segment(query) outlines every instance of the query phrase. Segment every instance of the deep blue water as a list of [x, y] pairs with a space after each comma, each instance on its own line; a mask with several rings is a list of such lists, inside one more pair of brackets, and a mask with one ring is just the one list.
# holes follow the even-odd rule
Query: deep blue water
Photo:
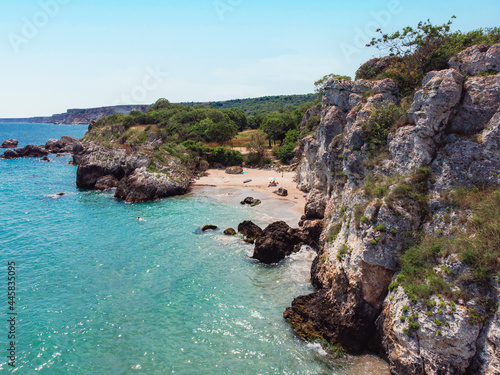
[[[316, 345], [308, 344], [296, 337], [281, 314], [295, 296], [313, 291], [309, 281], [309, 267], [313, 253], [299, 253], [276, 266], [263, 266], [249, 259], [253, 247], [236, 238], [224, 236], [221, 231], [200, 234], [197, 228], [211, 222], [222, 228], [233, 227], [246, 218], [259, 221], [251, 209], [215, 200], [206, 194], [173, 198], [157, 202], [140, 204], [124, 204], [115, 200], [111, 194], [80, 190], [75, 187], [76, 167], [68, 165], [69, 157], [57, 158], [52, 154], [50, 164], [36, 159], [0, 160], [0, 288], [2, 321], [7, 321], [7, 261], [16, 262], [16, 374], [134, 374], [379, 374], [383, 365], [371, 356], [340, 361], [332, 359]], [[33, 124], [0, 124], [0, 143], [9, 138], [18, 139], [21, 147], [27, 144], [44, 144], [47, 139], [66, 135], [82, 137], [86, 126], [64, 126]], [[7, 323], [0, 325], [1, 348], [0, 371], [13, 371], [7, 364]], [[60, 192], [66, 195], [57, 198], [52, 195]], [[137, 222], [138, 215], [147, 221]]]

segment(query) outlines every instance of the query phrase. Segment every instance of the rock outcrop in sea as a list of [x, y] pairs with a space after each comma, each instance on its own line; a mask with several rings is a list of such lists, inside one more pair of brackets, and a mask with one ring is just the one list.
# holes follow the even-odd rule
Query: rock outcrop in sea
[[[331, 79], [325, 87], [321, 111], [321, 122], [317, 131], [303, 140], [304, 157], [297, 171], [297, 185], [309, 195], [301, 226], [309, 226], [319, 220], [321, 233], [317, 257], [312, 264], [311, 277], [316, 291], [309, 295], [297, 297], [284, 314], [299, 335], [311, 339], [320, 337], [332, 344], [340, 344], [352, 351], [370, 349], [383, 352], [389, 360], [392, 374], [500, 374], [500, 288], [497, 274], [482, 283], [481, 265], [474, 264], [474, 253], [446, 251], [446, 242], [468, 235], [468, 241], [474, 241], [475, 233], [467, 230], [482, 227], [481, 218], [459, 200], [469, 192], [479, 202], [480, 193], [488, 197], [485, 204], [498, 201], [500, 193], [490, 192], [500, 185], [500, 45], [471, 47], [450, 61], [448, 69], [428, 72], [412, 102], [407, 104], [407, 113], [391, 128], [386, 144], [376, 144], [378, 115], [404, 106], [397, 85], [390, 79], [375, 81], [361, 79], [354, 81]], [[437, 260], [427, 270], [401, 270], [401, 256], [414, 244], [430, 249], [429, 258]], [[422, 272], [424, 279], [418, 286], [410, 284], [411, 272]]]
[[49, 139], [46, 144], [41, 146], [35, 145], [28, 145], [22, 148], [15, 148], [19, 145], [17, 140], [9, 139], [4, 142], [1, 148], [8, 148], [0, 158], [7, 159], [13, 159], [27, 157], [45, 157], [50, 153], [56, 154], [61, 153], [76, 153], [80, 152], [84, 149], [77, 138], [66, 136], [62, 136], [60, 140], [54, 139]]
[[78, 165], [76, 183], [79, 188], [88, 189], [106, 190], [116, 187], [115, 197], [126, 202], [143, 202], [156, 200], [172, 196], [185, 194], [188, 189], [193, 171], [186, 167], [178, 157], [172, 156], [169, 152], [158, 147], [158, 139], [153, 132], [150, 140], [138, 145], [121, 144], [118, 140], [107, 144], [103, 146], [101, 129], [90, 126], [85, 138], [81, 142], [73, 143], [74, 164]]
[[13, 139], [8, 139], [3, 142], [3, 143], [0, 147], [1, 148], [17, 148], [19, 142], [17, 140]]
[[27, 157], [43, 157], [48, 155], [49, 153], [40, 146], [32, 145], [28, 145], [24, 147], [16, 149], [7, 149], [4, 153], [0, 158], [5, 159], [13, 159]]

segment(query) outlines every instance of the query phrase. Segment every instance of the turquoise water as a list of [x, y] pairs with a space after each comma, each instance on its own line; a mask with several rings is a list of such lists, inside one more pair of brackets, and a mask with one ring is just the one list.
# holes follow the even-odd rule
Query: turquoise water
[[[332, 359], [318, 347], [298, 339], [281, 315], [296, 295], [312, 292], [308, 272], [313, 253], [298, 253], [277, 266], [263, 266], [249, 259], [253, 247], [236, 238], [224, 236], [221, 231], [200, 234], [197, 228], [209, 222], [222, 228], [235, 227], [244, 219], [256, 219], [248, 208], [222, 203], [204, 195], [180, 197], [144, 204], [124, 204], [114, 200], [112, 194], [78, 190], [75, 185], [76, 167], [67, 165], [70, 157], [58, 158], [51, 154], [51, 164], [36, 159], [0, 160], [0, 280], [7, 280], [7, 261], [16, 261], [17, 363], [15, 374], [134, 374], [375, 374], [380, 363], [370, 356], [340, 361]], [[0, 142], [8, 138], [17, 138], [22, 146], [29, 143], [42, 144], [49, 138], [58, 138], [62, 135], [82, 136], [87, 127], [71, 126], [0, 124]], [[6, 363], [7, 324], [0, 334], [2, 346], [0, 362], [0, 371], [13, 371]], [[2, 321], [7, 321], [6, 281], [0, 284], [4, 298], [1, 309]], [[60, 192], [66, 193], [61, 197], [53, 197]], [[146, 221], [137, 221], [138, 215]]]

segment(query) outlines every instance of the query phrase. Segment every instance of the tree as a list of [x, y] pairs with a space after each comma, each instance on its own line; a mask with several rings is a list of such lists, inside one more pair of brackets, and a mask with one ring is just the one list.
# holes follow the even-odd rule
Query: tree
[[147, 112], [157, 111], [158, 110], [165, 109], [169, 109], [171, 105], [169, 101], [167, 99], [161, 98], [160, 98], [152, 105], [147, 109]]
[[247, 148], [248, 149], [252, 152], [258, 156], [259, 160], [263, 158], [265, 155], [265, 147], [266, 135], [263, 133], [259, 131], [259, 132], [251, 134]]
[[250, 129], [259, 129], [266, 117], [264, 114], [258, 114], [248, 118], [248, 125]]
[[238, 134], [238, 130], [234, 122], [230, 121], [226, 121], [218, 123], [215, 123], [209, 119], [208, 120], [212, 123], [207, 123], [207, 128], [205, 132], [206, 137], [210, 141], [216, 142], [220, 145], [223, 145], [229, 142], [232, 138]]
[[246, 115], [244, 111], [240, 109], [233, 108], [231, 109], [225, 109], [221, 110], [227, 115], [229, 119], [235, 123], [239, 130], [240, 131], [241, 131], [245, 130], [248, 126], [247, 116]]
[[[377, 31], [380, 35], [379, 39], [374, 37], [367, 47], [373, 46], [381, 50], [388, 51], [391, 56], [396, 56], [401, 58], [406, 68], [408, 78], [410, 82], [421, 79], [423, 75], [426, 71], [426, 67], [436, 52], [441, 48], [448, 38], [450, 33], [451, 20], [444, 24], [439, 26], [433, 26], [428, 19], [426, 22], [419, 22], [416, 28], [408, 26], [391, 34], [385, 34], [379, 28]], [[416, 69], [419, 74], [414, 74]], [[452, 19], [457, 18], [452, 15]]]
[[282, 140], [286, 133], [286, 124], [282, 117], [277, 113], [270, 115], [265, 119], [259, 129], [264, 132], [267, 136], [269, 140], [269, 145], [271, 148], [271, 141]]

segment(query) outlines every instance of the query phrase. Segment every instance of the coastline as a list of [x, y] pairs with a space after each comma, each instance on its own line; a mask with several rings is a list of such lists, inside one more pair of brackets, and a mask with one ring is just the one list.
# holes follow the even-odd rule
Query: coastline
[[[209, 196], [220, 201], [231, 203], [238, 204], [245, 198], [250, 196], [262, 200], [261, 204], [253, 207], [247, 206], [254, 215], [258, 213], [258, 220], [260, 225], [267, 225], [277, 220], [281, 220], [293, 227], [298, 227], [298, 223], [304, 211], [306, 201], [305, 197], [305, 193], [297, 189], [295, 182], [295, 173], [291, 172], [287, 172], [279, 173], [273, 170], [266, 170], [250, 169], [244, 168], [244, 174], [233, 175], [226, 174], [224, 170], [219, 170], [211, 169], [207, 171], [208, 176], [202, 177], [193, 184], [192, 184], [188, 195], [200, 195]], [[281, 187], [287, 189], [289, 195], [284, 197], [276, 195], [272, 192]], [[272, 187], [268, 187], [269, 180], [273, 178], [277, 180], [278, 186]], [[246, 183], [242, 182], [249, 179], [253, 181]]]

